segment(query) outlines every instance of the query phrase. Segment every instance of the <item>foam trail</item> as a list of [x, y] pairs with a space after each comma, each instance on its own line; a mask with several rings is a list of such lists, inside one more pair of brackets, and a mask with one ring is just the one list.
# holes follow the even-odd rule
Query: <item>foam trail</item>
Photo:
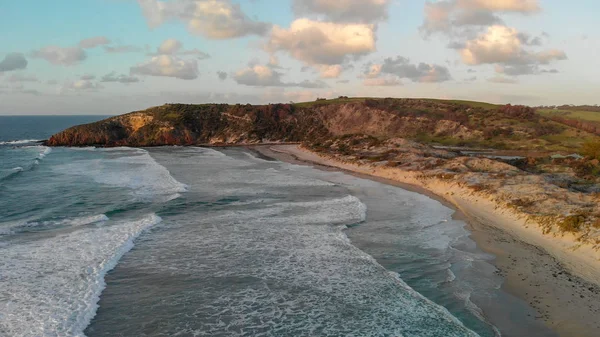
[[181, 196], [178, 194], [188, 191], [188, 186], [177, 181], [166, 168], [159, 164], [143, 149], [120, 148], [102, 149], [103, 152], [124, 152], [124, 156], [111, 158], [84, 160], [52, 167], [55, 172], [63, 174], [71, 174], [89, 177], [98, 183], [116, 187], [124, 187], [129, 188], [134, 196], [142, 201], [152, 200], [165, 202]]
[[20, 140], [4, 141], [0, 141], [0, 145], [17, 145], [33, 143], [37, 143], [42, 141], [43, 140], [31, 139], [23, 139], [25, 140]]
[[82, 226], [95, 223], [99, 223], [104, 222], [110, 220], [107, 216], [103, 214], [88, 216], [52, 221], [29, 221], [18, 223], [14, 225], [6, 227], [0, 230], [0, 235], [10, 235], [25, 232], [33, 229], [37, 229], [54, 228], [62, 226], [72, 226], [70, 227]]
[[55, 237], [14, 245], [0, 246], [0, 324], [0, 335], [15, 336], [83, 336], [83, 332], [96, 313], [100, 294], [106, 285], [104, 279], [105, 274], [116, 266], [121, 257], [133, 247], [134, 241], [143, 231], [160, 222], [161, 218], [153, 213], [142, 218], [109, 226], [85, 228]]
[[38, 160], [39, 158], [40, 160], [46, 157], [52, 150], [50, 147], [43, 146], [41, 151], [38, 156]]

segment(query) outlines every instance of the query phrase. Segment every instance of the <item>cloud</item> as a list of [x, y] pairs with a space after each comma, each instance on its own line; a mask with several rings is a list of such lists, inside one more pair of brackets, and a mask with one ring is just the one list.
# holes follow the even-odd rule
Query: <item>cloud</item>
[[382, 68], [382, 65], [380, 64], [368, 64], [363, 74], [365, 78], [376, 78], [380, 76]]
[[84, 75], [79, 78], [82, 80], [93, 80], [97, 77], [95, 75], [87, 74]]
[[140, 52], [144, 50], [140, 47], [135, 46], [131, 45], [121, 45], [119, 46], [105, 46], [104, 49], [107, 53], [129, 53]]
[[168, 20], [176, 20], [184, 22], [191, 33], [204, 36], [213, 39], [227, 39], [240, 37], [250, 35], [263, 35], [267, 34], [271, 26], [270, 24], [252, 20], [242, 11], [240, 5], [232, 3], [230, 0], [176, 0], [167, 2], [156, 0], [137, 0], [140, 6], [149, 26], [154, 28], [159, 26]]
[[5, 80], [8, 82], [14, 83], [31, 82], [39, 82], [38, 78], [35, 76], [18, 73], [12, 75]]
[[511, 84], [515, 84], [519, 82], [515, 79], [497, 76], [497, 77], [488, 78], [487, 81], [492, 83]]
[[178, 55], [191, 55], [196, 57], [196, 59], [201, 60], [207, 59], [211, 57], [210, 54], [204, 52], [197, 49], [193, 49], [191, 50], [185, 50], [179, 53]]
[[94, 37], [82, 40], [79, 43], [79, 47], [86, 49], [94, 48], [101, 45], [105, 45], [110, 43], [111, 41], [107, 38], [103, 36], [96, 36], [98, 37]]
[[399, 86], [403, 85], [401, 81], [398, 78], [394, 77], [388, 77], [384, 78], [367, 78], [363, 81], [363, 85], [368, 86]]
[[460, 52], [463, 62], [469, 65], [494, 64], [501, 65], [496, 69], [503, 69], [501, 72], [511, 75], [518, 75], [539, 73], [539, 65], [546, 65], [555, 61], [566, 60], [567, 56], [565, 52], [558, 50], [549, 50], [538, 52], [532, 52], [525, 49], [526, 43], [524, 43], [523, 35], [513, 28], [497, 25], [488, 28], [486, 32], [473, 39], [466, 42], [464, 47]]
[[100, 80], [100, 82], [116, 82], [126, 84], [134, 83], [139, 82], [139, 78], [122, 74], [118, 75], [117, 74], [116, 72], [112, 72], [108, 74], [103, 76]]
[[[401, 56], [394, 58], [386, 58], [381, 66], [379, 72], [383, 74], [395, 75], [399, 78], [407, 78], [414, 82], [431, 83], [448, 81], [452, 79], [449, 71], [447, 67], [439, 65], [435, 65], [423, 63], [415, 64], [411, 64], [409, 59]], [[372, 68], [366, 72], [367, 77], [371, 72]], [[371, 78], [375, 77], [371, 73]]]
[[292, 22], [289, 30], [278, 26], [274, 27], [267, 43], [267, 50], [271, 52], [283, 51], [287, 52], [294, 58], [310, 65], [336, 65], [341, 64], [348, 60], [357, 58], [375, 51], [375, 25], [359, 24], [343, 24], [315, 21], [308, 19], [298, 19]]
[[293, 83], [285, 83], [281, 81], [282, 74], [274, 70], [267, 66], [259, 65], [254, 65], [254, 66], [243, 69], [235, 73], [233, 77], [238, 84], [249, 86], [268, 87], [292, 87], [315, 88], [323, 88], [328, 86], [324, 82], [320, 81], [311, 82], [306, 80], [301, 82]]
[[63, 92], [72, 91], [98, 91], [96, 90], [103, 88], [100, 85], [90, 80], [85, 80], [81, 79], [75, 81], [67, 82], [64, 84], [61, 91]]
[[187, 50], [183, 50], [183, 45], [180, 41], [176, 39], [171, 38], [162, 42], [158, 48], [156, 53], [150, 55], [173, 55], [192, 56], [196, 56], [197, 59], [202, 60], [210, 58], [210, 55], [204, 52], [197, 49]]
[[560, 50], [547, 50], [549, 51], [544, 51], [536, 53], [534, 57], [540, 64], [544, 64], [545, 65], [558, 60], [565, 60], [568, 58], [565, 52]]
[[40, 58], [44, 59], [50, 63], [56, 65], [70, 66], [75, 65], [81, 62], [87, 58], [86, 52], [80, 47], [66, 47], [52, 46], [48, 46], [43, 48], [32, 52], [31, 56], [35, 58]]
[[54, 80], [49, 80], [45, 83], [49, 85], [54, 85], [58, 84], [58, 81]]
[[226, 72], [221, 71], [217, 71], [217, 75], [219, 79], [223, 81], [227, 79], [228, 75]]
[[171, 38], [164, 41], [161, 44], [158, 48], [158, 54], [171, 55], [176, 54], [183, 46], [183, 45], [180, 41]]
[[157, 76], [172, 77], [187, 80], [192, 80], [198, 78], [198, 66], [196, 60], [183, 60], [175, 56], [165, 55], [153, 56], [149, 61], [130, 68], [130, 73], [133, 75], [142, 75]]
[[472, 35], [474, 29], [484, 28], [490, 26], [503, 24], [503, 20], [498, 16], [507, 13], [515, 13], [527, 15], [539, 12], [541, 8], [537, 0], [446, 0], [442, 1], [427, 1], [424, 8], [425, 14], [425, 20], [419, 30], [426, 36], [436, 33], [447, 34], [451, 36], [468, 36]]
[[24, 69], [27, 67], [28, 63], [23, 53], [8, 53], [0, 63], [0, 73], [4, 72]]
[[338, 78], [341, 74], [344, 68], [340, 65], [325, 65], [320, 67], [320, 70], [321, 78], [327, 78], [329, 79], [334, 78]]
[[297, 16], [313, 15], [312, 14], [324, 16], [327, 19], [336, 22], [373, 23], [387, 19], [390, 0], [293, 0], [292, 7]]
[[532, 13], [539, 12], [541, 8], [538, 3], [538, 0], [458, 0], [457, 2], [460, 7], [473, 10], [484, 10], [504, 12], [511, 12], [527, 14]]

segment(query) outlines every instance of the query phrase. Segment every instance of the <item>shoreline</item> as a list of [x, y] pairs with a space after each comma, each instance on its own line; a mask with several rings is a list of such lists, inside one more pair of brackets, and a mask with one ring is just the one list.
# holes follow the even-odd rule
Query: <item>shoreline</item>
[[490, 201], [465, 196], [454, 188], [440, 184], [423, 183], [416, 178], [415, 172], [398, 171], [393, 174], [382, 174], [371, 168], [341, 162], [331, 158], [322, 157], [315, 153], [301, 148], [297, 145], [270, 144], [246, 147], [262, 157], [272, 158], [293, 164], [310, 165], [323, 170], [340, 171], [362, 178], [373, 180], [398, 187], [427, 196], [454, 210], [453, 218], [464, 221], [471, 237], [482, 250], [495, 256], [493, 263], [504, 280], [502, 290], [524, 301], [537, 312], [536, 321], [540, 321], [560, 336], [569, 336], [594, 337], [600, 329], [600, 322], [597, 318], [600, 314], [600, 270], [590, 270], [589, 266], [574, 259], [565, 252], [557, 250], [561, 247], [539, 248], [545, 247], [543, 238], [536, 237], [531, 227], [523, 220], [507, 214], [498, 215], [494, 206]]

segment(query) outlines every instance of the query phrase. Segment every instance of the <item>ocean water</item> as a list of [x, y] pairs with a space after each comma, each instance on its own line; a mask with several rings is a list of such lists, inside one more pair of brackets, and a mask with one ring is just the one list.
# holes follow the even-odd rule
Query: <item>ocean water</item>
[[[0, 130], [11, 130], [10, 136], [0, 135], [0, 291], [0, 336], [425, 336], [553, 336], [539, 324], [526, 318], [535, 313], [519, 300], [501, 291], [502, 279], [494, 273], [493, 257], [478, 249], [461, 221], [452, 220], [452, 211], [435, 200], [403, 189], [339, 173], [263, 159], [244, 149], [214, 149], [187, 147], [94, 149], [48, 148], [28, 140], [48, 138], [42, 122], [26, 124], [12, 121], [13, 128], [4, 124]], [[63, 127], [81, 122], [76, 118], [62, 120]]]

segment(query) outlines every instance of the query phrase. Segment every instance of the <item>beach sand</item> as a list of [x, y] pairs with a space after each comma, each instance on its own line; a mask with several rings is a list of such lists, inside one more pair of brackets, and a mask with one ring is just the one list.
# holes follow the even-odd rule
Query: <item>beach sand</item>
[[[535, 319], [542, 321], [560, 336], [571, 337], [600, 337], [600, 264], [595, 253], [584, 250], [570, 253], [565, 244], [571, 242], [543, 236], [540, 230], [509, 214], [499, 213], [491, 201], [475, 199], [452, 186], [441, 183], [425, 184], [416, 177], [416, 173], [397, 170], [398, 174], [389, 170], [381, 171], [324, 158], [297, 145], [269, 145], [248, 147], [260, 155], [296, 164], [308, 164], [324, 170], [339, 170], [361, 177], [393, 185], [428, 196], [456, 210], [454, 217], [465, 221], [473, 239], [481, 249], [496, 256], [495, 263], [499, 274], [504, 277], [503, 290], [524, 300], [537, 312]], [[576, 254], [587, 254], [580, 259]]]

